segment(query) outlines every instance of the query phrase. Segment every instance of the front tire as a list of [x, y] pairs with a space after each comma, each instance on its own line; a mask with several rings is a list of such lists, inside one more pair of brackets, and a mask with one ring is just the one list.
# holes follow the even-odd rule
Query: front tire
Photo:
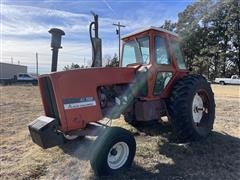
[[105, 131], [102, 135], [97, 138], [93, 147], [92, 156], [90, 160], [90, 163], [96, 175], [100, 176], [112, 174], [130, 168], [134, 158], [136, 149], [136, 143], [134, 138], [132, 134], [128, 131], [122, 128], [116, 127], [110, 127], [105, 129]]
[[64, 138], [69, 141], [71, 141], [76, 139], [80, 136], [76, 135], [73, 135], [63, 134]]
[[210, 86], [210, 85], [204, 77], [200, 75], [189, 75], [178, 81], [177, 81], [172, 91], [168, 105], [168, 108], [174, 130], [178, 138], [183, 141], [190, 141], [199, 140], [208, 136], [212, 129], [215, 117], [215, 106], [214, 95]]

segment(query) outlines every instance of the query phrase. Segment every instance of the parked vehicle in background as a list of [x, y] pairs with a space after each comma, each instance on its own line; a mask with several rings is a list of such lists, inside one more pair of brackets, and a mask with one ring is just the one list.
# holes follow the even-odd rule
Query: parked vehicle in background
[[2, 62], [0, 62], [0, 83], [3, 84], [8, 85], [6, 84], [11, 84], [13, 82], [14, 76], [15, 76], [20, 73], [27, 73], [27, 66], [18, 64], [13, 64]]
[[37, 85], [38, 83], [37, 77], [32, 75], [28, 73], [20, 73], [13, 76], [14, 77], [8, 78], [0, 79], [0, 83], [4, 84], [5, 85], [12, 84], [27, 83], [31, 83], [33, 85]]
[[38, 83], [37, 77], [34, 76], [30, 74], [26, 73], [21, 73], [14, 76], [14, 82], [30, 83], [34, 84], [32, 85], [37, 85]]
[[240, 84], [240, 79], [238, 75], [232, 75], [231, 78], [217, 78], [215, 79], [215, 83], [218, 83], [222, 85], [231, 84]]

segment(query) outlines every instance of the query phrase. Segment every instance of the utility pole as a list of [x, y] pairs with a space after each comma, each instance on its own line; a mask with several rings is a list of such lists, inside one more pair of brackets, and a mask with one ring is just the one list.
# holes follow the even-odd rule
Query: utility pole
[[38, 77], [38, 53], [36, 51], [36, 74]]
[[116, 33], [118, 35], [119, 45], [119, 55], [118, 53], [119, 63], [120, 61], [121, 47], [121, 28], [123, 27], [127, 27], [125, 25], [121, 25], [119, 21], [116, 25], [116, 23], [113, 23], [114, 26], [117, 26]]

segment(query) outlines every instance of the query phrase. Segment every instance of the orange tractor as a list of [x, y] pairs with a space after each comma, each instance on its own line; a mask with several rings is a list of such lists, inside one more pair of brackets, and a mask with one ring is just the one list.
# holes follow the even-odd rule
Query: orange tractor
[[[134, 159], [136, 148], [136, 143], [133, 135], [125, 129], [118, 127], [110, 127], [99, 120], [106, 118], [115, 119], [123, 115], [126, 121], [135, 126], [143, 122], [150, 122], [159, 119], [164, 116], [168, 117], [178, 138], [184, 141], [189, 141], [198, 140], [206, 137], [212, 129], [215, 117], [215, 108], [214, 95], [208, 82], [203, 76], [190, 74], [186, 67], [182, 53], [179, 46], [178, 35], [163, 29], [154, 27], [150, 27], [128, 35], [123, 37], [122, 55], [120, 62], [120, 67], [111, 68], [109, 67], [97, 67], [57, 72], [41, 75], [39, 78], [39, 83], [42, 100], [45, 112], [45, 116], [41, 116], [29, 124], [29, 130], [33, 141], [43, 148], [49, 148], [64, 143], [66, 139], [73, 139], [79, 136], [94, 135], [95, 129], [101, 127], [103, 130], [94, 143], [93, 153], [90, 162], [94, 172], [98, 175], [104, 175], [114, 173], [130, 167]], [[97, 16], [94, 14], [95, 20], [90, 27], [90, 35], [92, 30], [92, 26], [95, 26], [95, 37], [90, 36], [93, 47], [93, 65], [101, 66], [101, 41], [98, 37], [98, 29]], [[54, 33], [58, 37], [52, 39], [53, 55], [52, 71], [56, 70], [57, 63], [56, 62], [58, 50], [61, 46], [61, 36], [65, 33], [58, 29], [52, 29], [49, 33]]]

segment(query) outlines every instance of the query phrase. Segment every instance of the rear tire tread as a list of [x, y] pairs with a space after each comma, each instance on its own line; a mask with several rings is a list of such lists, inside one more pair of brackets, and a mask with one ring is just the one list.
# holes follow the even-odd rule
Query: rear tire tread
[[189, 103], [189, 98], [197, 89], [199, 87], [203, 88], [208, 94], [209, 99], [210, 103], [213, 103], [211, 109], [210, 109], [213, 114], [214, 115], [209, 117], [211, 117], [210, 121], [214, 121], [215, 115], [215, 108], [214, 95], [209, 84], [205, 78], [203, 76], [199, 75], [190, 75], [186, 76], [182, 79], [176, 82], [175, 86], [173, 88], [171, 95], [169, 99], [168, 105], [169, 115], [170, 113], [173, 128], [178, 138], [183, 141], [192, 141], [201, 139], [203, 136], [197, 133], [194, 129], [192, 123], [192, 118], [190, 118], [189, 111], [189, 106], [191, 106], [191, 103]]

